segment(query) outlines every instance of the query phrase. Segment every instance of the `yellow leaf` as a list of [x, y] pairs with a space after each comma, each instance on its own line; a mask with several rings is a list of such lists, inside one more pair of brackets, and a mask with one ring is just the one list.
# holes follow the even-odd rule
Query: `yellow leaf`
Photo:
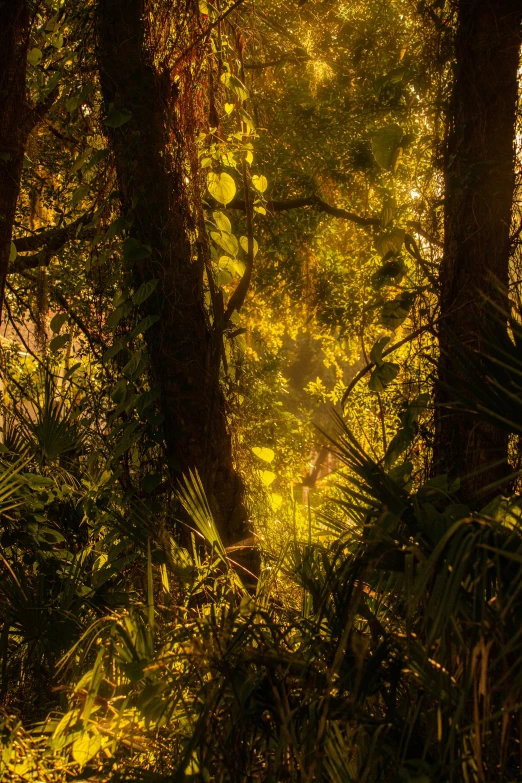
[[263, 193], [266, 191], [268, 184], [267, 178], [263, 175], [259, 176], [255, 175], [252, 178], [252, 182], [254, 186], [258, 192]]
[[210, 194], [219, 202], [225, 205], [232, 201], [236, 193], [236, 186], [234, 181], [230, 175], [224, 172], [219, 174], [214, 172], [210, 172], [207, 176], [207, 186]]
[[84, 732], [79, 738], [75, 740], [72, 746], [72, 754], [73, 758], [80, 766], [84, 766], [89, 761], [98, 753], [101, 747], [101, 736], [93, 734], [89, 732]]
[[273, 460], [275, 455], [273, 450], [267, 447], [253, 447], [252, 452], [260, 459], [270, 464]]
[[[239, 241], [240, 243], [241, 248], [246, 252], [244, 253], [248, 253], [248, 238], [244, 236], [242, 236]], [[257, 254], [258, 250], [258, 245], [257, 241], [253, 238], [253, 255], [254, 259]]]
[[283, 502], [283, 498], [280, 494], [274, 493], [273, 493], [271, 497], [271, 504], [274, 511], [277, 511], [281, 506]]
[[261, 471], [260, 473], [260, 477], [263, 484], [263, 485], [267, 487], [271, 485], [276, 478], [276, 474], [271, 471]]

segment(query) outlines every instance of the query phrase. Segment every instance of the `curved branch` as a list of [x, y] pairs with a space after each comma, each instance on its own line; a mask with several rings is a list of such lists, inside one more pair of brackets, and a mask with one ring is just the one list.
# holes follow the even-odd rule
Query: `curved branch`
[[434, 245], [441, 248], [444, 246], [444, 243], [424, 230], [419, 222], [412, 220], [408, 220], [406, 223], [407, 226], [411, 228], [424, 239], [430, 244]]
[[88, 212], [76, 220], [64, 227], [50, 229], [36, 233], [30, 236], [22, 237], [13, 239], [15, 245], [18, 252], [36, 251], [44, 248], [47, 250], [55, 251], [59, 249], [71, 239], [82, 238], [86, 238], [91, 235], [82, 232], [81, 236], [77, 234], [78, 230], [87, 225], [92, 219], [92, 212]]
[[243, 64], [245, 69], [254, 70], [259, 70], [271, 67], [276, 67], [282, 64], [300, 64], [312, 60], [311, 56], [306, 54], [301, 56], [295, 55], [291, 55], [275, 60], [260, 62], [251, 62]]
[[[329, 215], [352, 222], [360, 226], [379, 227], [381, 223], [380, 217], [363, 217], [342, 208], [332, 206], [316, 195], [278, 201], [268, 200], [266, 203], [267, 210], [274, 213], [309, 206], [315, 207]], [[228, 208], [245, 210], [245, 201], [235, 197], [228, 205]]]
[[[382, 357], [385, 357], [405, 344], [431, 328], [431, 324], [426, 324], [410, 333], [404, 338], [400, 340], [382, 352]], [[343, 408], [350, 393], [360, 380], [377, 365], [373, 362], [368, 362], [356, 375], [349, 384], [346, 389], [341, 400], [341, 408]]]

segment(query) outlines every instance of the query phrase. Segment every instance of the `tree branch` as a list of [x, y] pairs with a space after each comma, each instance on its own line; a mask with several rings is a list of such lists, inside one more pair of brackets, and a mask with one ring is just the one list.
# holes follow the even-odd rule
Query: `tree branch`
[[425, 239], [428, 243], [442, 248], [444, 246], [444, 242], [433, 236], [424, 230], [421, 225], [418, 221], [408, 220], [406, 225], [414, 230], [418, 234]]
[[259, 70], [271, 67], [275, 67], [281, 64], [299, 64], [312, 60], [311, 56], [307, 55], [290, 55], [276, 60], [261, 62], [252, 62], [243, 64], [245, 69], [254, 70]]
[[[431, 328], [431, 324], [426, 324], [410, 333], [405, 337], [382, 352], [382, 357], [385, 357], [405, 344]], [[373, 362], [368, 362], [356, 375], [349, 384], [346, 389], [341, 400], [341, 408], [343, 408], [350, 393], [360, 380], [377, 365]]]
[[[77, 235], [77, 231], [90, 222], [93, 214], [89, 211], [73, 222], [62, 228], [55, 228], [42, 231], [26, 237], [14, 238], [14, 243], [18, 252], [36, 251], [44, 248], [50, 251], [57, 251], [62, 247], [71, 239], [82, 238], [86, 238], [91, 235], [83, 232], [81, 237]], [[10, 271], [14, 271], [12, 267]]]
[[[361, 226], [372, 226], [379, 227], [381, 223], [380, 217], [362, 217], [356, 214], [329, 204], [316, 195], [278, 201], [268, 200], [266, 203], [267, 210], [273, 212], [285, 211], [308, 206], [313, 206], [317, 208], [321, 211], [332, 216], [347, 220]], [[227, 206], [233, 209], [245, 210], [245, 201], [235, 197]]]

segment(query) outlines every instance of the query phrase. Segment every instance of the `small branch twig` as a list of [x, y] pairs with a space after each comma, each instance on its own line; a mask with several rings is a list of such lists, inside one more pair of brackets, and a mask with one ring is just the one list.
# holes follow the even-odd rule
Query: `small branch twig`
[[[383, 358], [404, 345], [432, 327], [432, 324], [427, 324], [415, 330], [382, 352], [382, 356]], [[368, 362], [356, 375], [349, 384], [346, 389], [341, 400], [341, 407], [343, 408], [350, 393], [360, 380], [377, 365], [373, 362]]]

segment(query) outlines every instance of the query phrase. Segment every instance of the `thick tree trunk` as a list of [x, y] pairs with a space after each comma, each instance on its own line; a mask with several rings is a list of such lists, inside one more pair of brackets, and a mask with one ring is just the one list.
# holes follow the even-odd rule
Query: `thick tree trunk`
[[484, 352], [483, 335], [488, 322], [498, 316], [488, 299], [506, 310], [510, 247], [509, 237], [515, 177], [514, 139], [518, 88], [517, 77], [521, 40], [522, 4], [519, 0], [459, 0], [455, 74], [445, 164], [445, 232], [444, 255], [440, 273], [441, 286], [440, 355], [438, 373], [441, 384], [437, 393], [437, 414], [434, 462], [436, 473], [446, 472], [462, 479], [462, 497], [469, 498], [482, 488], [503, 479], [507, 473], [507, 434], [472, 417], [447, 407], [455, 399], [449, 388], [459, 389], [459, 358], [453, 346], [462, 345]]
[[[195, 231], [190, 229], [190, 200], [185, 183], [187, 154], [181, 146], [191, 146], [187, 133], [196, 134], [197, 128], [180, 127], [176, 92], [167, 73], [159, 73], [148, 48], [145, 0], [99, 0], [99, 55], [102, 92], [107, 110], [132, 112], [132, 118], [119, 128], [108, 129], [115, 159], [123, 213], [132, 224], [130, 235], [152, 249], [152, 254], [134, 265], [132, 272], [136, 287], [151, 279], [160, 280], [155, 291], [143, 305], [143, 315], [159, 315], [159, 320], [146, 334], [153, 382], [159, 390], [165, 438], [173, 477], [197, 468], [204, 485], [221, 535], [227, 547], [251, 537], [244, 502], [244, 487], [234, 467], [223, 396], [219, 384], [219, 334], [210, 327], [203, 300], [204, 242], [194, 240]], [[237, 560], [252, 570], [258, 570], [258, 551], [251, 549], [237, 553]], [[182, 100], [193, 100], [192, 89]], [[179, 111], [190, 112], [190, 106], [183, 105]]]
[[29, 39], [29, 15], [25, 0], [11, 0], [0, 7], [0, 321], [3, 307], [5, 286], [8, 269], [13, 226], [20, 187], [24, 153], [29, 131], [29, 117], [30, 111], [26, 97], [26, 81], [27, 51]]

